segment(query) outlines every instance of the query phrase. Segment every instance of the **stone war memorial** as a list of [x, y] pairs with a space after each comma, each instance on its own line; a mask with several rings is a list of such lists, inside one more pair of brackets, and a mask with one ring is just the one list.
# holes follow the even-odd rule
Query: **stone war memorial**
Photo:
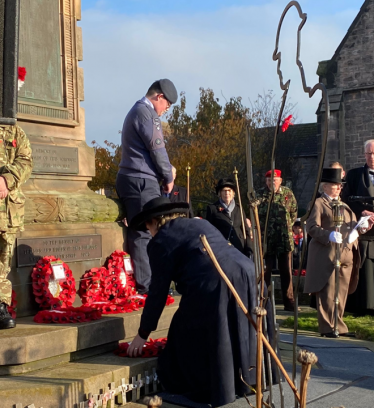
[[[79, 104], [84, 98], [84, 78], [79, 63], [83, 58], [82, 31], [77, 24], [81, 18], [81, 0], [0, 0], [0, 119], [0, 126], [12, 126], [16, 124], [23, 129], [31, 143], [33, 170], [27, 182], [21, 186], [26, 198], [24, 228], [17, 232], [9, 278], [13, 287], [12, 310], [17, 315], [15, 328], [0, 331], [0, 408], [26, 407], [47, 408], [88, 406], [89, 397], [99, 400], [100, 406], [115, 406], [140, 398], [140, 388], [136, 391], [136, 384], [147, 376], [146, 393], [158, 388], [155, 373], [156, 359], [129, 362], [113, 353], [120, 340], [130, 340], [136, 335], [142, 310], [128, 313], [106, 315], [96, 312], [88, 316], [87, 311], [79, 309], [82, 304], [78, 291], [81, 285], [83, 275], [94, 268], [102, 268], [107, 258], [115, 251], [122, 252], [126, 238], [126, 231], [121, 220], [121, 212], [117, 202], [91, 191], [87, 185], [95, 173], [94, 150], [86, 144], [84, 111]], [[42, 289], [39, 296], [34, 294], [41, 280], [32, 271], [45, 256], [58, 258], [69, 270], [65, 277], [69, 287], [47, 284], [49, 294], [65, 296], [64, 306], [73, 308], [76, 312], [60, 312], [60, 316], [70, 316], [70, 324], [39, 324], [33, 320], [39, 310], [40, 302], [52, 299]], [[160, 321], [155, 338], [164, 337], [177, 306], [172, 305], [167, 308]], [[18, 67], [25, 67], [27, 72], [24, 86], [17, 92]], [[61, 323], [58, 312], [54, 312], [55, 322]], [[52, 304], [45, 313], [53, 310]], [[127, 262], [122, 258], [122, 266]]]
[[[166, 212], [175, 222], [157, 228], [168, 231], [180, 222], [189, 222], [194, 232], [206, 229], [209, 233], [198, 233], [198, 247], [186, 232], [182, 249], [173, 242], [179, 252], [167, 248], [168, 266], [182, 295], [170, 296], [170, 281], [162, 273], [166, 303], [155, 331], [142, 330], [140, 323], [144, 306], [143, 323], [153, 311], [156, 289], [144, 295], [137, 293], [131, 257], [125, 253], [126, 229], [118, 200], [110, 199], [89, 189], [87, 184], [95, 174], [95, 153], [86, 143], [84, 109], [79, 105], [84, 99], [84, 73], [79, 64], [83, 59], [83, 35], [78, 23], [81, 19], [81, 0], [0, 0], [0, 162], [0, 237], [13, 234], [15, 241], [7, 246], [9, 265], [0, 258], [0, 297], [7, 291], [3, 270], [10, 270], [8, 278], [12, 285], [11, 302], [0, 299], [0, 326], [5, 305], [16, 326], [0, 327], [0, 408], [115, 408], [131, 404], [131, 408], [160, 407], [162, 400], [145, 401], [144, 397], [156, 394], [163, 398], [165, 408], [211, 408], [216, 405], [228, 408], [264, 407], [277, 408], [317, 408], [372, 407], [374, 384], [374, 347], [370, 341], [342, 338], [336, 330], [339, 301], [335, 301], [335, 338], [325, 338], [298, 331], [299, 294], [302, 266], [308, 243], [304, 240], [295, 283], [293, 312], [275, 304], [276, 285], [272, 282], [266, 291], [264, 262], [268, 228], [262, 238], [257, 206], [259, 202], [253, 180], [251, 135], [246, 133], [247, 203], [253, 228], [253, 262], [234, 248], [206, 221], [185, 218], [172, 212]], [[303, 189], [305, 209], [310, 195], [314, 204], [325, 160], [340, 160], [349, 169], [362, 162], [359, 147], [364, 139], [373, 134], [372, 57], [368, 43], [374, 31], [374, 0], [366, 0], [332, 59], [318, 64], [319, 83], [307, 84], [301, 59], [301, 31], [308, 18], [297, 1], [289, 1], [280, 17], [273, 53], [265, 63], [272, 63], [283, 95], [274, 134], [271, 164], [273, 185], [276, 163], [277, 138], [280, 134], [291, 79], [284, 77], [279, 41], [289, 10], [298, 14], [296, 61], [306, 99], [319, 94], [318, 123], [293, 126], [300, 140], [294, 154], [299, 155], [310, 173]], [[176, 394], [163, 387], [165, 372], [178, 386], [182, 384], [192, 392]], [[226, 405], [206, 402], [205, 395], [225, 393], [231, 387]], [[22, 171], [27, 173], [21, 190], [14, 195], [7, 174], [22, 180]], [[25, 138], [23, 164], [18, 169], [14, 164], [22, 149], [13, 133]], [[12, 205], [24, 206], [24, 223], [11, 212]], [[280, 328], [279, 321], [293, 317], [294, 329]], [[159, 248], [176, 233], [166, 237], [161, 234], [153, 241]], [[306, 222], [312, 210], [312, 204], [300, 220], [306, 237]], [[163, 107], [172, 103], [158, 89], [156, 98], [162, 99]], [[190, 395], [194, 392], [201, 397], [204, 402], [195, 403]], [[161, 271], [153, 269], [154, 289]], [[132, 350], [142, 350], [144, 355], [130, 358]], [[161, 366], [168, 357], [171, 363], [162, 374]], [[339, 277], [340, 260], [336, 259], [334, 274]], [[157, 260], [159, 269], [164, 273], [164, 264]], [[304, 304], [301, 311], [312, 312]], [[0, 245], [0, 255], [7, 254]], [[160, 131], [157, 119], [152, 121]]]

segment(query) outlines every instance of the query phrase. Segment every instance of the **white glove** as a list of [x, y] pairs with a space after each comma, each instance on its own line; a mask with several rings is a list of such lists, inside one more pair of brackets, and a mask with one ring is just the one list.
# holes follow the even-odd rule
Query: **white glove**
[[349, 244], [353, 243], [358, 237], [359, 235], [358, 231], [355, 229], [356, 230], [352, 230], [350, 234], [349, 233], [348, 242]]
[[367, 229], [369, 228], [369, 224], [368, 220], [365, 220], [359, 228], [362, 229]]
[[329, 241], [335, 243], [341, 244], [342, 242], [342, 234], [340, 232], [332, 231], [329, 236]]

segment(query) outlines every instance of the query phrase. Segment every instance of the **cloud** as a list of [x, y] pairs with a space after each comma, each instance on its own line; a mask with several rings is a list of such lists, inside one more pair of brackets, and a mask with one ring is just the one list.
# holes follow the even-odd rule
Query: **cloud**
[[[188, 111], [193, 113], [199, 100], [199, 87], [212, 88], [221, 101], [221, 93], [228, 99], [234, 96], [241, 96], [245, 104], [255, 99], [259, 93], [272, 89], [280, 99], [281, 95], [276, 68], [276, 63], [272, 61], [277, 23], [285, 5], [276, 0], [260, 6], [228, 7], [210, 12], [201, 12], [188, 15], [180, 13], [168, 14], [128, 15], [100, 8], [94, 8], [84, 11], [81, 24], [83, 31], [84, 60], [81, 64], [85, 70], [85, 101], [82, 106], [86, 109], [86, 136], [88, 144], [91, 140], [101, 141], [107, 139], [116, 143], [120, 142], [119, 130], [128, 111], [136, 100], [140, 99], [154, 80], [167, 77], [174, 82], [178, 90], [186, 92]], [[318, 61], [331, 58], [358, 11], [348, 10], [334, 15], [310, 19], [303, 28], [301, 58], [303, 62], [308, 84], [312, 87], [318, 80], [316, 72]], [[286, 78], [291, 78], [290, 99], [298, 104], [298, 121], [311, 122], [316, 120], [315, 113], [320, 95], [316, 95], [312, 100], [303, 92], [299, 72], [295, 64], [297, 27], [300, 21], [295, 9], [286, 19], [286, 24], [281, 36], [282, 68]]]

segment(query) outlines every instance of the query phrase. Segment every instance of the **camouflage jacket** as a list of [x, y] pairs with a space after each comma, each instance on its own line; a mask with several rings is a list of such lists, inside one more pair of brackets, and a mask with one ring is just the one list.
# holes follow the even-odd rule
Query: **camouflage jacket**
[[[268, 226], [267, 245], [267, 254], [276, 254], [293, 251], [294, 245], [292, 227], [297, 217], [297, 202], [292, 191], [288, 187], [281, 186], [277, 193], [274, 194], [274, 198], [270, 209]], [[261, 203], [258, 208], [261, 229], [261, 233], [264, 234], [267, 210], [271, 193], [269, 189], [266, 187], [258, 191], [258, 197]]]
[[0, 231], [15, 232], [23, 227], [25, 197], [21, 190], [21, 185], [27, 181], [31, 174], [32, 170], [32, 152], [30, 143], [24, 131], [18, 126], [0, 125], [0, 175], [5, 179], [9, 193], [5, 199], [0, 199]]

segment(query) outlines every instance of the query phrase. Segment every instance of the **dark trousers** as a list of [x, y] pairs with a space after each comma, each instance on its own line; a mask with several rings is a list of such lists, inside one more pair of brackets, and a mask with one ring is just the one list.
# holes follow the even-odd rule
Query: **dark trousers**
[[[278, 267], [280, 274], [281, 284], [281, 288], [283, 301], [285, 308], [293, 308], [294, 306], [293, 286], [292, 281], [292, 275], [291, 262], [292, 252], [285, 252], [277, 255], [278, 263]], [[271, 283], [271, 278], [272, 272], [274, 265], [275, 255], [269, 255], [265, 257], [266, 268], [265, 277], [265, 281], [268, 287]]]
[[[142, 211], [144, 204], [152, 199], [160, 196], [160, 186], [156, 180], [131, 177], [120, 174], [117, 174], [116, 187], [117, 193], [125, 209], [128, 225], [133, 217]], [[138, 292], [141, 294], [147, 293], [151, 279], [151, 271], [147, 251], [148, 244], [152, 237], [149, 231], [138, 231], [128, 227], [127, 234], [127, 241], [128, 251], [133, 261], [135, 278]]]

